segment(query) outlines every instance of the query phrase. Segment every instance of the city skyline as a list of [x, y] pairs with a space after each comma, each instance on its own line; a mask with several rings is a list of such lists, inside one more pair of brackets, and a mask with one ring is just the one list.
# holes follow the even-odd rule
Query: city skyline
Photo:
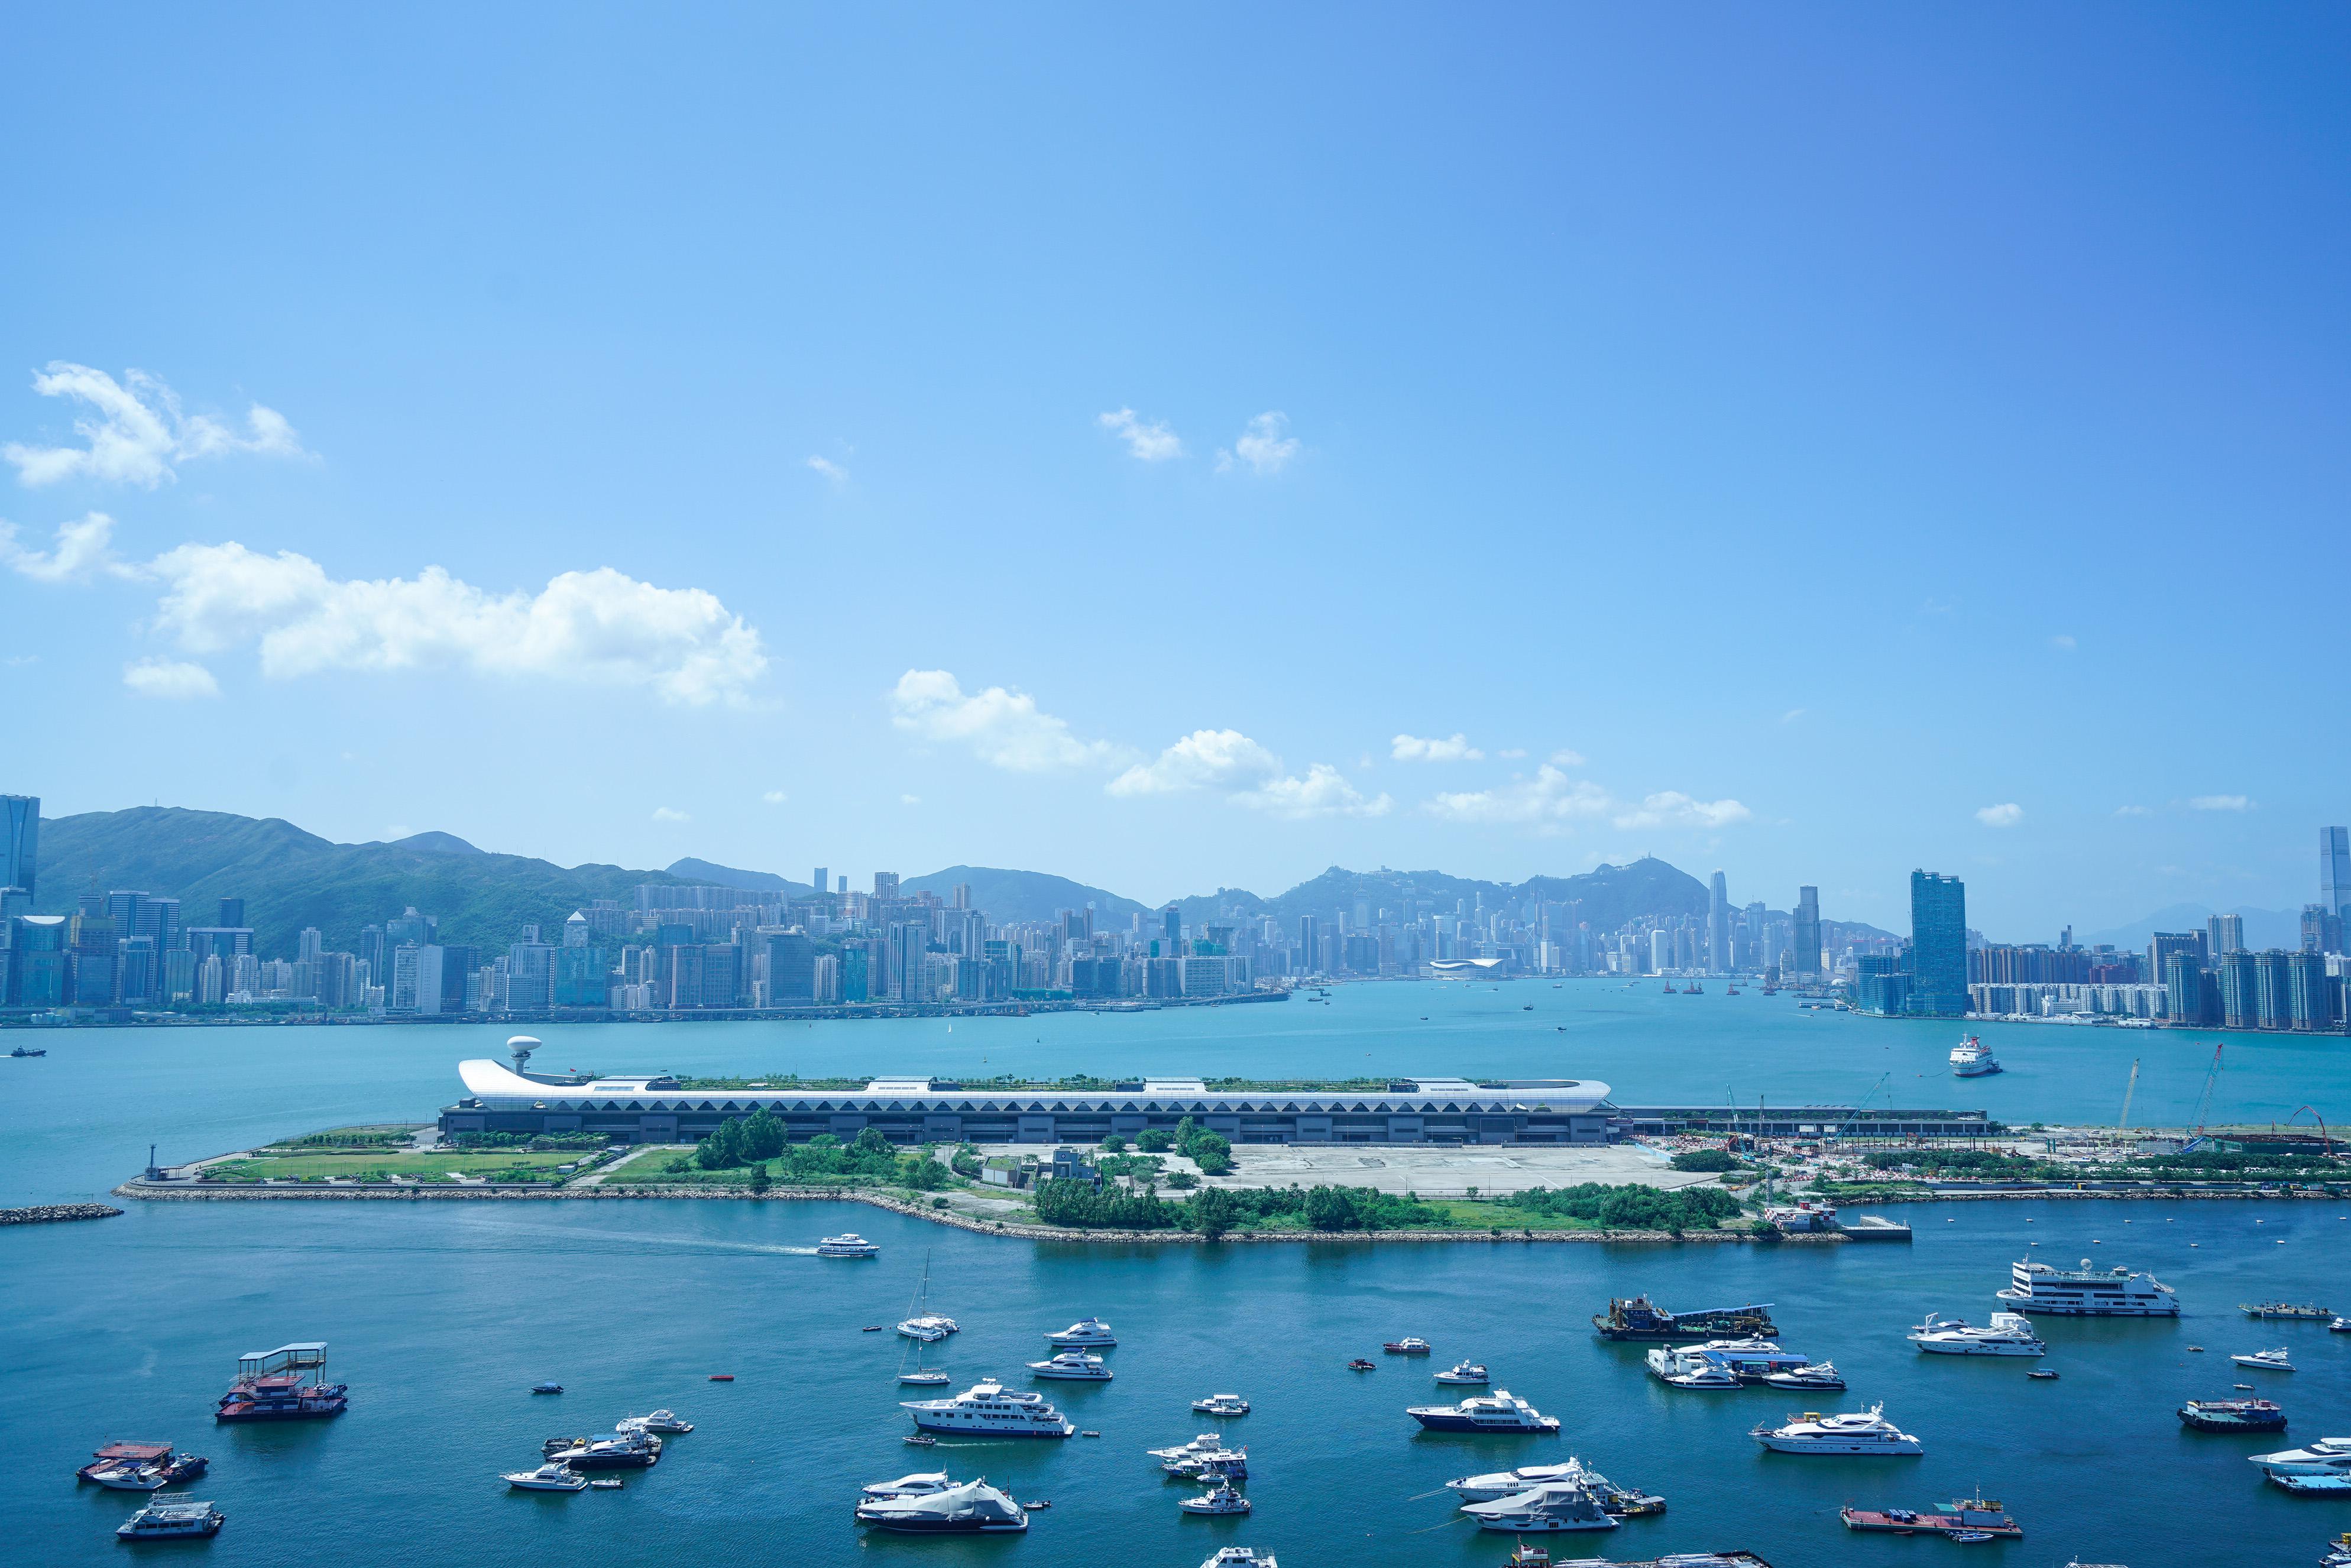
[[[423, 44], [350, 17], [256, 42], [168, 16], [119, 47], [72, 13], [29, 24], [45, 71], [5, 104], [46, 240], [0, 259], [0, 285], [45, 307], [0, 322], [0, 670], [54, 810], [175, 803], [287, 819], [350, 842], [431, 829], [557, 862], [1030, 865], [1156, 899], [1224, 883], [1285, 886], [1330, 865], [1427, 865], [1500, 881], [1657, 856], [1896, 928], [1913, 867], [1966, 876], [1979, 925], [2012, 933], [2116, 927], [2179, 903], [2293, 911], [2309, 900], [2305, 825], [2343, 821], [2350, 738], [2285, 717], [2305, 631], [2254, 572], [2180, 570], [2215, 543], [2324, 583], [2344, 576], [2341, 248], [2349, 145], [2332, 85], [2347, 23], [2314, 10], [2252, 36], [2208, 16], [2141, 29], [2126, 60], [2086, 16], [1990, 30], [1952, 18], [1734, 18], [1694, 39], [1655, 16], [1473, 17], [1447, 31], [1441, 66], [1408, 18], [1369, 17], [1340, 45], [1305, 17], [1271, 18], [1246, 57], [1123, 17], [1076, 33], [1015, 17], [901, 33], [875, 17], [728, 16], [713, 91], [680, 87], [681, 44], [606, 19], [572, 35], [577, 67], [625, 83], [649, 111], [624, 143], [572, 92], [576, 71], [525, 65], [455, 104], [417, 102]], [[2158, 712], [2298, 734], [2291, 747], [2191, 746]], [[196, 203], [141, 151], [168, 140], [221, 203]], [[123, 104], [68, 156], [58, 132], [99, 91]], [[815, 54], [831, 66], [778, 96], [766, 67]], [[1205, 98], [1134, 65], [1175, 48]]]

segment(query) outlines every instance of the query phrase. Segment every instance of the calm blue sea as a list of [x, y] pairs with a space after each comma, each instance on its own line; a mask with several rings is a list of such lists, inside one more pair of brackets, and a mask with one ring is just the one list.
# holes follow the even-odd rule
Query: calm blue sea
[[[12, 1563], [115, 1562], [130, 1497], [73, 1484], [72, 1468], [108, 1437], [169, 1438], [214, 1459], [203, 1487], [232, 1517], [215, 1542], [140, 1552], [223, 1564], [760, 1563], [1194, 1564], [1231, 1541], [1279, 1551], [1286, 1564], [1499, 1564], [1510, 1539], [1471, 1531], [1432, 1490], [1452, 1476], [1574, 1456], [1670, 1499], [1667, 1516], [1550, 1545], [1618, 1559], [1739, 1544], [1791, 1565], [2110, 1563], [2251, 1568], [2310, 1563], [2351, 1510], [2265, 1489], [2241, 1456], [2275, 1444], [2184, 1432], [2173, 1406], [2257, 1380], [2288, 1405], [2295, 1440], [2351, 1431], [2351, 1335], [2243, 1320], [2238, 1301], [2279, 1294], [2351, 1306], [2351, 1224], [2331, 1204], [1922, 1205], [1912, 1248], [1332, 1244], [1126, 1249], [997, 1241], [847, 1204], [681, 1204], [136, 1205], [120, 1220], [0, 1231], [0, 1428], [12, 1436], [0, 1482]], [[1406, 1071], [1602, 1077], [1625, 1103], [1720, 1098], [1985, 1105], [2010, 1121], [2112, 1118], [2134, 1055], [2145, 1059], [2134, 1120], [2182, 1120], [2203, 1091], [2209, 1040], [2024, 1026], [1984, 1030], [2011, 1072], [1961, 1086], [1940, 1069], [1953, 1030], [1797, 1012], [1783, 1001], [1520, 984], [1500, 989], [1344, 988], [1332, 1002], [1109, 1018], [542, 1030], [554, 1065], [715, 1070], [1342, 1072]], [[151, 1139], [180, 1159], [341, 1122], [424, 1118], [455, 1093], [455, 1060], [495, 1051], [503, 1030], [386, 1029], [58, 1032], [43, 1061], [9, 1061], [0, 1200], [18, 1204], [101, 1191], [142, 1163]], [[1596, 1342], [1587, 1320], [1612, 1295], [1645, 1290], [1677, 1308], [1771, 1301], [1791, 1346], [1845, 1369], [1848, 1407], [1876, 1401], [1928, 1446], [1919, 1461], [1823, 1460], [1764, 1454], [1745, 1433], [1789, 1408], [1780, 1394], [1667, 1391], [1642, 1373], [1639, 1348]], [[943, 1357], [957, 1377], [1018, 1376], [1048, 1330], [1098, 1312], [1122, 1334], [1110, 1385], [1041, 1385], [1100, 1440], [905, 1448], [894, 1337], [859, 1330], [902, 1316], [927, 1259], [935, 1305], [966, 1323]], [[2027, 1382], [2021, 1364], [1919, 1357], [1901, 1336], [1927, 1310], [1982, 1319], [2012, 1260], [2031, 1252], [2148, 1267], [2181, 1291], [2179, 1322], [2043, 1322], [2060, 1382]], [[859, 1484], [938, 1465], [1054, 1502], [1026, 1538], [967, 1542], [860, 1536], [848, 1517]], [[495, 1474], [533, 1463], [539, 1441], [667, 1404], [699, 1426], [620, 1493], [509, 1495]], [[1557, 1438], [1471, 1438], [1421, 1434], [1402, 1411], [1440, 1397], [1428, 1371], [1377, 1357], [1377, 1343], [1406, 1333], [1491, 1364], [1499, 1383], [1566, 1423]], [[1200, 1430], [1188, 1400], [1229, 1388], [1257, 1402], [1232, 1434], [1249, 1447], [1257, 1513], [1242, 1523], [1185, 1519], [1144, 1449]], [[354, 1407], [334, 1423], [215, 1428], [208, 1416], [241, 1351], [324, 1338]], [[2262, 1120], [2342, 1103], [2341, 1044], [2231, 1040], [2214, 1119]], [[1837, 1504], [1926, 1506], [1980, 1484], [2024, 1520], [2023, 1543], [1972, 1547], [1844, 1532]], [[878, 1262], [831, 1263], [791, 1250], [848, 1227], [884, 1244]], [[2240, 1372], [2228, 1353], [2290, 1343], [2294, 1375]], [[526, 1393], [541, 1377], [567, 1384], [559, 1399]]]

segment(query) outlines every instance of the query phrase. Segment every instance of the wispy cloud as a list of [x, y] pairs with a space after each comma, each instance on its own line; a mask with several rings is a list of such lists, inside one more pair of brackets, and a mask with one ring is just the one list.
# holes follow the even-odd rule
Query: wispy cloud
[[1391, 756], [1395, 761], [1442, 762], [1483, 760], [1484, 752], [1468, 743], [1465, 734], [1458, 732], [1447, 738], [1425, 738], [1401, 733], [1393, 737]]
[[1144, 422], [1129, 407], [1098, 414], [1096, 423], [1125, 443], [1131, 456], [1147, 463], [1162, 462], [1181, 456], [1185, 451], [1180, 438], [1164, 422]]
[[1750, 820], [1751, 811], [1734, 798], [1706, 801], [1679, 791], [1664, 791], [1645, 795], [1639, 807], [1615, 816], [1612, 821], [1618, 829], [1677, 826], [1715, 829]]
[[1561, 748], [1552, 753], [1549, 758], [1550, 763], [1555, 767], [1566, 768], [1580, 768], [1585, 764], [1586, 758], [1581, 754], [1570, 748]]
[[820, 455], [812, 455], [805, 459], [805, 465], [824, 478], [836, 489], [844, 488], [850, 478], [848, 471], [841, 465]]
[[789, 798], [785, 790], [778, 789], [771, 789], [763, 793], [762, 799], [765, 803], [773, 806], [779, 806], [787, 803]]
[[249, 406], [243, 431], [208, 413], [186, 414], [176, 393], [161, 379], [133, 368], [119, 382], [100, 370], [57, 360], [33, 377], [33, 389], [43, 397], [64, 397], [85, 409], [72, 425], [84, 445], [0, 444], [0, 457], [15, 466], [24, 486], [39, 486], [78, 477], [153, 487], [172, 477], [183, 461], [237, 454], [293, 457], [308, 456], [292, 427], [280, 413], [256, 402]]
[[2013, 802], [2008, 802], [1980, 808], [1973, 814], [1980, 822], [1989, 827], [2002, 829], [2012, 827], [2022, 821], [2024, 813], [2020, 804]]
[[900, 800], [903, 805], [909, 807], [918, 806], [921, 802], [921, 797], [912, 793], [901, 793]]
[[2152, 814], [2151, 810], [2142, 805], [2126, 804], [2116, 809], [2114, 815], [2117, 817], [2145, 817]]
[[1244, 467], [1259, 477], [1278, 474], [1300, 451], [1300, 441], [1287, 434], [1288, 416], [1279, 411], [1270, 411], [1252, 417], [1230, 450], [1219, 450], [1217, 465], [1217, 472], [1231, 472]]
[[1378, 817], [1393, 810], [1393, 799], [1384, 793], [1368, 798], [1329, 764], [1313, 763], [1303, 776], [1289, 775], [1277, 754], [1239, 731], [1202, 729], [1184, 737], [1150, 760], [1137, 763], [1109, 782], [1107, 789], [1112, 795], [1131, 797], [1211, 790], [1222, 793], [1233, 803], [1292, 820], [1335, 816]]
[[998, 685], [967, 695], [951, 671], [910, 669], [901, 677], [890, 696], [893, 724], [901, 730], [931, 741], [966, 745], [984, 762], [1009, 770], [1029, 772], [1093, 766], [1112, 766], [1133, 756], [1131, 751], [1106, 742], [1080, 740], [1064, 720], [1041, 711], [1029, 695]]
[[1291, 820], [1337, 816], [1373, 818], [1385, 815], [1393, 809], [1393, 799], [1384, 792], [1368, 799], [1333, 768], [1319, 763], [1311, 765], [1304, 776], [1277, 775], [1230, 797], [1235, 803]]
[[2077, 639], [2072, 634], [2060, 633], [2052, 636], [2050, 640], [2051, 646], [2061, 651], [2074, 651], [2077, 646]]
[[659, 806], [652, 813], [652, 821], [664, 823], [682, 823], [693, 821], [690, 813], [666, 806]]
[[52, 583], [85, 580], [101, 574], [121, 577], [136, 576], [136, 570], [117, 557], [110, 547], [113, 521], [107, 514], [92, 511], [78, 521], [64, 523], [56, 529], [51, 548], [45, 551], [20, 546], [16, 526], [0, 520], [0, 563], [28, 580]]
[[1529, 753], [1522, 747], [1509, 747], [1500, 749], [1495, 755], [1500, 759], [1518, 759], [1525, 758]]
[[2240, 794], [2198, 795], [2189, 800], [2188, 804], [2192, 810], [2202, 811], [2220, 811], [2241, 812], [2251, 810], [2253, 803], [2247, 796]]
[[180, 701], [219, 697], [220, 693], [216, 679], [208, 669], [198, 664], [150, 658], [124, 665], [123, 685], [141, 696]]
[[1792, 723], [1805, 716], [1809, 709], [1802, 707], [1795, 707], [1785, 711], [1781, 717], [1781, 723], [1785, 724]]
[[1429, 815], [1457, 822], [1480, 824], [1559, 825], [1606, 815], [1615, 805], [1604, 789], [1591, 781], [1572, 779], [1554, 765], [1544, 764], [1532, 776], [1479, 791], [1440, 792], [1423, 803], [1422, 810]]

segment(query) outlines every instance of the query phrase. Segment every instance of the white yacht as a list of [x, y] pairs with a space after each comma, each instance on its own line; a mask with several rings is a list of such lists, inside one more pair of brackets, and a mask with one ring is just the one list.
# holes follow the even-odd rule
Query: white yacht
[[1560, 1430], [1559, 1419], [1542, 1416], [1525, 1401], [1505, 1390], [1498, 1389], [1490, 1395], [1470, 1396], [1453, 1406], [1412, 1407], [1405, 1412], [1429, 1430], [1510, 1433], [1551, 1433]]
[[911, 1413], [917, 1427], [924, 1431], [968, 1436], [1053, 1438], [1068, 1438], [1077, 1431], [1044, 1396], [1031, 1392], [1006, 1390], [996, 1379], [987, 1379], [952, 1398], [900, 1402]]
[[694, 1429], [693, 1424], [683, 1420], [668, 1408], [660, 1408], [642, 1416], [632, 1416], [624, 1418], [617, 1424], [616, 1429], [623, 1432], [636, 1430], [663, 1435], [679, 1435], [691, 1433]]
[[2011, 1286], [1996, 1292], [1996, 1298], [2023, 1312], [2065, 1315], [2132, 1316], [2179, 1315], [2179, 1308], [2174, 1291], [2146, 1273], [2136, 1273], [2120, 1265], [2104, 1272], [2094, 1270], [2086, 1257], [2078, 1270], [2063, 1270], [2043, 1263], [2021, 1260], [2011, 1266]]
[[1177, 1506], [1185, 1512], [1201, 1515], [1237, 1515], [1249, 1513], [1251, 1506], [1249, 1500], [1234, 1490], [1229, 1479], [1220, 1479], [1215, 1488], [1204, 1495], [1181, 1500]]
[[1645, 1360], [1653, 1375], [1673, 1385], [1707, 1388], [1761, 1384], [1774, 1375], [1799, 1370], [1810, 1365], [1808, 1357], [1785, 1351], [1774, 1342], [1751, 1338], [1711, 1341], [1677, 1347], [1657, 1346], [1648, 1352]]
[[1228, 1546], [1217, 1550], [1203, 1562], [1199, 1568], [1278, 1568], [1278, 1560], [1272, 1552], [1259, 1552], [1247, 1546]]
[[896, 1324], [896, 1333], [902, 1336], [925, 1343], [937, 1343], [960, 1331], [955, 1319], [940, 1314], [925, 1312], [904, 1319]]
[[1645, 1360], [1651, 1375], [1676, 1387], [1708, 1389], [1734, 1389], [1741, 1385], [1738, 1375], [1727, 1367], [1709, 1359], [1695, 1347], [1676, 1349], [1661, 1346], [1647, 1351]]
[[1845, 1390], [1847, 1384], [1832, 1362], [1807, 1363], [1801, 1367], [1767, 1375], [1762, 1380], [1765, 1385], [1790, 1392], [1830, 1392]]
[[587, 1489], [590, 1479], [560, 1463], [549, 1462], [530, 1471], [508, 1473], [501, 1477], [511, 1488], [517, 1490], [569, 1492], [576, 1492]]
[[878, 1256], [879, 1246], [854, 1233], [843, 1233], [843, 1235], [823, 1238], [815, 1250], [819, 1257], [846, 1259], [867, 1259]]
[[1074, 1323], [1063, 1331], [1045, 1333], [1044, 1337], [1049, 1343], [1065, 1347], [1108, 1348], [1116, 1346], [1118, 1342], [1109, 1324], [1099, 1319], [1090, 1317]]
[[946, 1471], [910, 1474], [892, 1480], [868, 1485], [862, 1489], [862, 1500], [871, 1501], [892, 1498], [920, 1496], [946, 1490], [957, 1484], [952, 1481]]
[[1203, 1454], [1217, 1452], [1223, 1450], [1224, 1439], [1220, 1434], [1211, 1432], [1199, 1434], [1186, 1444], [1146, 1450], [1150, 1457], [1165, 1461], [1181, 1459]]
[[1508, 1470], [1456, 1479], [1445, 1484], [1466, 1502], [1479, 1502], [1514, 1496], [1544, 1485], [1582, 1481], [1584, 1475], [1583, 1468], [1573, 1458], [1567, 1464], [1530, 1466]]
[[1461, 1511], [1476, 1519], [1480, 1530], [1516, 1533], [1604, 1531], [1617, 1529], [1619, 1521], [1604, 1510], [1597, 1496], [1579, 1480], [1545, 1484], [1509, 1497], [1463, 1505]]
[[[2266, 1478], [2294, 1490], [2351, 1490], [2351, 1437], [2329, 1437], [2316, 1440], [2304, 1448], [2248, 1456], [2248, 1461], [2262, 1468]], [[2331, 1488], [2290, 1483], [2327, 1482], [2336, 1483]]]
[[1239, 1416], [1248, 1415], [1251, 1408], [1249, 1401], [1236, 1394], [1220, 1393], [1192, 1402], [1191, 1408], [1196, 1412], [1222, 1416]]
[[1047, 1360], [1027, 1364], [1034, 1377], [1048, 1379], [1099, 1381], [1110, 1381], [1113, 1375], [1102, 1356], [1079, 1351], [1064, 1351]]
[[919, 1533], [1005, 1533], [1027, 1531], [1029, 1523], [1027, 1511], [1008, 1494], [981, 1479], [933, 1492], [862, 1501], [853, 1513], [857, 1522], [888, 1530]]
[[2273, 1350], [2244, 1354], [2233, 1354], [2231, 1358], [2235, 1364], [2252, 1368], [2292, 1373], [2296, 1369], [2292, 1364], [2287, 1348], [2282, 1347]]
[[1883, 1417], [1881, 1403], [1863, 1412], [1823, 1416], [1808, 1412], [1792, 1417], [1776, 1429], [1757, 1426], [1750, 1435], [1766, 1448], [1790, 1453], [1858, 1456], [1913, 1457], [1923, 1454], [1923, 1443]]
[[88, 1479], [107, 1489], [147, 1492], [159, 1490], [171, 1483], [172, 1479], [165, 1467], [157, 1465], [119, 1464], [109, 1467], [90, 1469], [87, 1473]]
[[124, 1541], [164, 1540], [215, 1536], [225, 1522], [225, 1517], [212, 1501], [193, 1500], [183, 1494], [156, 1497], [116, 1529], [115, 1533]]
[[2022, 1356], [2038, 1357], [2046, 1354], [2047, 1345], [2038, 1338], [2029, 1319], [2017, 1312], [1995, 1312], [1985, 1327], [1972, 1327], [1962, 1320], [1944, 1319], [1931, 1312], [1907, 1336], [1921, 1353], [1947, 1354]]
[[1162, 1465], [1163, 1473], [1172, 1476], [1196, 1478], [1205, 1482], [1217, 1479], [1227, 1480], [1246, 1480], [1248, 1477], [1246, 1452], [1244, 1448], [1229, 1450], [1219, 1449], [1165, 1460]]
[[1487, 1366], [1465, 1359], [1448, 1369], [1435, 1375], [1435, 1381], [1442, 1384], [1484, 1385], [1489, 1384], [1490, 1378]]
[[2000, 1073], [2004, 1071], [1989, 1048], [1982, 1045], [1977, 1036], [1968, 1035], [1949, 1053], [1949, 1062], [1955, 1077], [1969, 1078]]

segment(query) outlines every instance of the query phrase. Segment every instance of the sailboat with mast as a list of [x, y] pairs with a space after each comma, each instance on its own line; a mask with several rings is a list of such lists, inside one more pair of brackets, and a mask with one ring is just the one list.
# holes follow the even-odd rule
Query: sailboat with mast
[[[950, 1375], [943, 1370], [927, 1367], [927, 1347], [956, 1330], [952, 1321], [931, 1315], [926, 1305], [930, 1257], [927, 1249], [923, 1272], [907, 1318], [898, 1328], [916, 1354], [916, 1367], [906, 1369], [903, 1349], [897, 1380], [902, 1385], [937, 1386], [950, 1383]], [[908, 1333], [909, 1325], [919, 1324], [926, 1326], [946, 1323], [945, 1333]]]

